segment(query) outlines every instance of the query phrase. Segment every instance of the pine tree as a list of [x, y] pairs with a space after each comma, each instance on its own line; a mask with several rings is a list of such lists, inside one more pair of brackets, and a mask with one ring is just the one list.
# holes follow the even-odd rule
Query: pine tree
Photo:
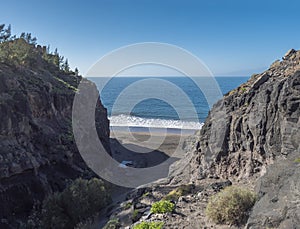
[[9, 25], [5, 30], [5, 24], [1, 24], [0, 27], [0, 42], [4, 42], [9, 40], [11, 37], [11, 25]]
[[49, 54], [50, 54], [50, 45], [48, 45], [46, 49], [46, 53]]
[[79, 75], [79, 71], [77, 67], [76, 67], [74, 71], [75, 75], [78, 76]]
[[5, 31], [4, 37], [4, 41], [10, 40], [9, 39], [11, 36], [11, 25], [9, 25], [7, 29]]
[[34, 45], [36, 45], [37, 39], [36, 37], [32, 37], [31, 33], [26, 33], [22, 32], [20, 36], [20, 38], [24, 39], [27, 43]]
[[3, 38], [4, 32], [5, 24], [0, 24], [0, 42], [3, 42]]
[[70, 73], [70, 67], [69, 66], [68, 59], [66, 59], [64, 63], [64, 65], [63, 70], [68, 73], [69, 71]]

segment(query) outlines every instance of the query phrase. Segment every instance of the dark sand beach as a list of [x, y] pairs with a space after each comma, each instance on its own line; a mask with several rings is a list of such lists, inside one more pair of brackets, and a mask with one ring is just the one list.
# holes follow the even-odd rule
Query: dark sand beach
[[171, 157], [173, 162], [177, 160], [183, 156], [183, 152], [182, 148], [184, 140], [191, 135], [189, 131], [185, 132], [175, 131], [171, 132], [169, 131], [166, 133], [159, 131], [154, 132], [150, 133], [145, 131], [144, 132], [136, 131], [138, 132], [115, 131], [111, 131], [111, 143], [112, 155], [114, 159], [121, 163], [123, 161], [133, 161], [133, 167], [139, 168], [144, 167], [151, 167], [157, 165], [161, 163]]

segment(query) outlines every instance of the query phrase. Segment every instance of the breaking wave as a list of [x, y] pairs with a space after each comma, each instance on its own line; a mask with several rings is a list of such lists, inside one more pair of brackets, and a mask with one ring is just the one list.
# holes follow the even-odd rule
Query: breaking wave
[[138, 127], [159, 128], [168, 128], [181, 129], [200, 130], [203, 125], [203, 123], [195, 122], [191, 121], [173, 120], [169, 120], [153, 118], [144, 118], [135, 116], [131, 116], [122, 114], [121, 115], [113, 116], [109, 117], [110, 122], [110, 126], [117, 126], [124, 127], [122, 126], [134, 127]]

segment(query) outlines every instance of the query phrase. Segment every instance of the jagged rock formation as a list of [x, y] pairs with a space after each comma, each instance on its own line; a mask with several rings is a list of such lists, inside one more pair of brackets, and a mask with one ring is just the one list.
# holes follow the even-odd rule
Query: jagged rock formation
[[[264, 173], [267, 165], [272, 164], [276, 158], [285, 157], [293, 152], [299, 150], [300, 142], [300, 134], [299, 130], [300, 124], [300, 111], [299, 107], [300, 101], [300, 51], [291, 50], [284, 56], [282, 61], [276, 61], [268, 70], [261, 74], [255, 74], [248, 81], [236, 89], [230, 92], [220, 101], [215, 104], [202, 128], [194, 138], [191, 143], [194, 147], [187, 155], [187, 157], [176, 165], [170, 175], [173, 182], [188, 181], [194, 181], [208, 177], [228, 178], [228, 177], [241, 179], [255, 174]], [[224, 116], [220, 117], [221, 112], [224, 112]]]
[[[284, 57], [282, 61], [277, 61], [264, 73], [254, 75], [244, 84], [225, 95], [223, 99], [215, 104], [201, 130], [187, 140], [184, 145], [186, 153], [182, 159], [172, 165], [168, 178], [158, 181], [145, 189], [135, 190], [133, 197], [128, 194], [128, 200], [112, 211], [111, 219], [118, 218], [123, 228], [137, 221], [163, 221], [166, 228], [242, 228], [244, 225], [216, 225], [211, 223], [206, 216], [205, 211], [209, 198], [223, 188], [231, 184], [245, 187], [249, 189], [255, 188], [258, 195], [258, 199], [245, 226], [250, 229], [271, 228], [298, 228], [300, 224], [299, 198], [300, 192], [299, 174], [300, 170], [300, 108], [300, 51], [290, 50]], [[176, 202], [176, 211], [169, 214], [151, 214], [149, 209], [154, 202], [166, 197], [186, 184], [195, 188], [179, 197]], [[130, 208], [123, 208], [131, 203]]]
[[[0, 63], [0, 176], [0, 228], [6, 228], [10, 224], [14, 228], [18, 228], [18, 219], [28, 216], [35, 201], [42, 201], [45, 196], [55, 191], [61, 191], [65, 186], [68, 180], [77, 178], [79, 176], [91, 176], [92, 172], [87, 167], [83, 161], [76, 147], [72, 132], [72, 105], [74, 96], [81, 78], [72, 73], [66, 73], [59, 70], [47, 62], [40, 59], [39, 63], [33, 67], [16, 66], [5, 63]], [[98, 99], [96, 111], [98, 134], [104, 146], [109, 150], [109, 126], [106, 110]]]
[[[208, 117], [202, 129], [186, 143], [188, 151], [186, 157], [173, 166], [169, 179], [171, 184], [179, 184], [191, 182], [196, 184], [207, 178], [228, 178], [240, 184], [247, 180], [255, 186], [259, 198], [250, 215], [246, 228], [298, 228], [300, 223], [299, 198], [300, 188], [299, 184], [300, 138], [300, 51], [291, 50], [283, 57], [283, 61], [275, 61], [268, 70], [261, 74], [255, 74], [244, 84], [224, 96], [223, 100], [215, 104]], [[221, 117], [222, 111], [227, 115]]]
[[300, 224], [300, 182], [299, 178], [300, 176], [299, 151], [298, 154], [292, 156], [285, 160], [279, 160], [269, 167], [266, 174], [260, 178], [256, 188], [260, 199], [255, 205], [248, 220], [246, 228], [256, 229], [263, 228], [298, 228]]

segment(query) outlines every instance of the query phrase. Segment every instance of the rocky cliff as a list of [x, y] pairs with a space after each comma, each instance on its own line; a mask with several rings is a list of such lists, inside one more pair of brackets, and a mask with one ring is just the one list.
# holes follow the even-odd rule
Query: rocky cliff
[[[239, 180], [255, 175], [264, 174], [268, 165], [273, 163], [278, 158], [285, 158], [293, 152], [299, 152], [300, 140], [300, 134], [299, 130], [300, 124], [300, 111], [299, 107], [300, 101], [300, 51], [290, 50], [283, 58], [283, 60], [274, 62], [270, 68], [261, 74], [255, 74], [248, 81], [229, 93], [220, 101], [215, 104], [210, 113], [204, 125], [192, 141], [192, 148], [187, 156], [188, 159], [181, 161], [178, 166], [175, 166], [174, 171], [171, 175], [175, 181], [194, 181], [208, 177], [221, 178], [229, 178]], [[225, 116], [219, 116], [223, 112]], [[219, 144], [219, 148], [214, 146]]]
[[[58, 69], [38, 56], [35, 56], [37, 60], [33, 66], [14, 65], [7, 62], [0, 63], [0, 160], [0, 228], [5, 228], [12, 224], [14, 228], [18, 228], [18, 220], [28, 215], [34, 203], [43, 200], [45, 196], [55, 191], [61, 191], [69, 180], [80, 176], [85, 177], [93, 175], [83, 161], [75, 145], [72, 130], [72, 105], [74, 96], [81, 78], [73, 73], [67, 73]], [[96, 111], [98, 134], [104, 146], [109, 150], [109, 126], [106, 110], [98, 99]]]
[[191, 182], [195, 184], [211, 179], [229, 179], [238, 184], [247, 184], [255, 187], [258, 196], [258, 200], [250, 215], [246, 228], [298, 228], [300, 221], [299, 201], [300, 185], [299, 181], [300, 163], [300, 51], [290, 50], [282, 59], [274, 62], [269, 69], [261, 74], [255, 74], [248, 81], [229, 93], [220, 101], [215, 104], [201, 130], [186, 143], [188, 151], [185, 158], [175, 164], [170, 174], [169, 180], [171, 184], [182, 184]]
[[[164, 223], [164, 228], [245, 228], [257, 229], [264, 228], [299, 228], [300, 222], [299, 200], [300, 190], [299, 174], [300, 170], [300, 106], [300, 51], [290, 50], [281, 61], [274, 62], [270, 68], [261, 74], [255, 74], [247, 82], [225, 95], [223, 99], [217, 102], [210, 112], [201, 130], [187, 140], [184, 147], [186, 152], [183, 158], [173, 164], [168, 178], [156, 182], [149, 186], [135, 190], [127, 195], [127, 200], [119, 205], [108, 215], [111, 220], [118, 219], [121, 228], [145, 221], [159, 221]], [[251, 212], [244, 213], [250, 218], [241, 219], [238, 225], [216, 225], [209, 220], [205, 212], [209, 199], [224, 188], [231, 185], [242, 186], [248, 190], [255, 190], [258, 198]], [[165, 214], [152, 214], [150, 209], [156, 201], [170, 199], [176, 204], [175, 211]]]

